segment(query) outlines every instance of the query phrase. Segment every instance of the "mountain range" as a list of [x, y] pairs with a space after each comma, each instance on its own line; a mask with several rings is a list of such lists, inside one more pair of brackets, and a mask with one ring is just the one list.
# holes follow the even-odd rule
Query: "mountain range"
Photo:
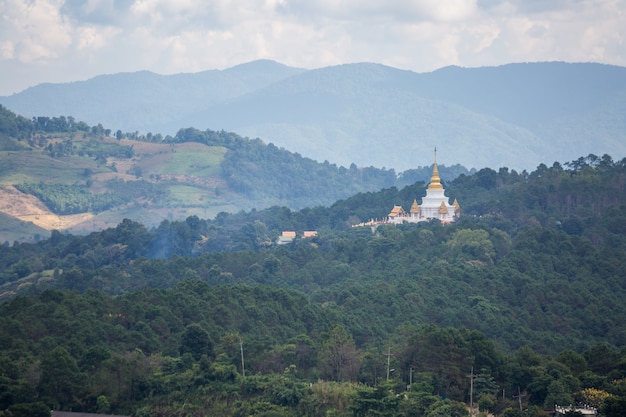
[[159, 75], [148, 71], [97, 76], [89, 80], [60, 84], [41, 84], [10, 96], [0, 97], [0, 104], [25, 117], [64, 115], [124, 132], [151, 132], [174, 136], [180, 128], [226, 130], [270, 143], [315, 160], [347, 165], [384, 167], [401, 171], [432, 163], [433, 148], [439, 149], [440, 163], [464, 165], [469, 168], [498, 167], [532, 170], [540, 163], [566, 162], [587, 154], [610, 154], [618, 159], [626, 154], [626, 68], [592, 63], [521, 63], [479, 68], [446, 67], [429, 73], [417, 73], [372, 63], [355, 63], [310, 70], [289, 67], [273, 61], [260, 60], [226, 69], [174, 75]]

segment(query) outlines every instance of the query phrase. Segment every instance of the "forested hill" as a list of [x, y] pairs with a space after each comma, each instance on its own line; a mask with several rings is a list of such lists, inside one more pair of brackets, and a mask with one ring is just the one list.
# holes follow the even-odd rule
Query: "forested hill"
[[[112, 131], [100, 124], [91, 126], [70, 116], [26, 118], [15, 114], [0, 106], [0, 216], [3, 226], [0, 230], [0, 241], [23, 241], [49, 235], [51, 229], [84, 233], [118, 225], [125, 217], [140, 222], [149, 227], [156, 227], [163, 219], [180, 220], [192, 215], [213, 219], [218, 213], [265, 208], [276, 204], [294, 209], [330, 204], [359, 192], [379, 190], [393, 185], [400, 186], [429, 178], [432, 168], [417, 167], [399, 175], [392, 169], [361, 167], [351, 164], [348, 168], [325, 162], [321, 163], [256, 139], [245, 138], [231, 132], [183, 128], [174, 136], [155, 134], [142, 135], [135, 132]], [[458, 165], [440, 167], [441, 174], [450, 179], [470, 171]]]
[[[165, 220], [154, 229], [127, 219], [112, 228], [82, 236], [53, 232], [49, 240], [0, 246], [0, 393], [0, 410], [9, 410], [12, 416], [43, 416], [51, 409], [151, 416], [370, 416], [466, 417], [469, 402], [496, 415], [506, 417], [541, 417], [556, 404], [587, 404], [599, 408], [606, 417], [622, 416], [626, 410], [626, 285], [626, 161], [591, 155], [563, 164], [541, 165], [533, 173], [485, 169], [444, 184], [448, 195], [459, 200], [465, 216], [448, 226], [435, 222], [398, 226], [350, 227], [357, 222], [384, 216], [394, 204], [406, 205], [423, 196], [425, 183], [358, 194], [329, 206], [295, 211], [282, 207], [219, 215], [210, 221], [193, 215], [182, 221]], [[285, 246], [274, 243], [282, 230], [295, 230], [300, 237]], [[317, 230], [317, 237], [301, 238], [303, 230]], [[468, 377], [476, 376], [471, 392]]]
[[[483, 331], [509, 349], [528, 344], [548, 352], [568, 346], [586, 346], [595, 340], [620, 345], [626, 343], [623, 275], [626, 245], [626, 160], [615, 162], [607, 155], [581, 158], [566, 165], [541, 166], [528, 175], [506, 170], [495, 171], [484, 169], [471, 176], [463, 175], [447, 186], [448, 194], [460, 202], [465, 215], [455, 224], [442, 226], [437, 222], [427, 224], [379, 227], [374, 234], [369, 227], [350, 227], [360, 221], [383, 217], [395, 203], [406, 206], [424, 193], [422, 182], [400, 190], [392, 188], [339, 201], [330, 207], [292, 211], [283, 207], [233, 214], [222, 213], [211, 221], [192, 216], [183, 221], [163, 221], [155, 230], [126, 219], [116, 227], [86, 236], [74, 236], [53, 232], [52, 237], [36, 244], [19, 244], [3, 247], [2, 281], [4, 297], [25, 290], [50, 287], [83, 291], [96, 288], [117, 294], [149, 287], [170, 287], [186, 279], [199, 279], [212, 284], [264, 284], [298, 290], [320, 303], [337, 305], [355, 325], [368, 322], [367, 329], [350, 328], [362, 344], [385, 336], [403, 321], [470, 327]], [[310, 239], [299, 238], [286, 247], [274, 244], [283, 230], [297, 231], [318, 230], [318, 236]], [[390, 308], [377, 314], [379, 322], [365, 320], [381, 301]]]
[[416, 73], [373, 63], [357, 63], [307, 70], [292, 68], [273, 62], [260, 61], [220, 71], [164, 76], [151, 73], [115, 74], [72, 83], [39, 85], [8, 97], [0, 97], [0, 104], [28, 117], [63, 114], [70, 115], [94, 125], [101, 123], [115, 130], [163, 133], [173, 135], [182, 127], [192, 126], [202, 130], [226, 130], [261, 139], [313, 159], [342, 165], [375, 166], [402, 171], [431, 163], [430, 151], [435, 145], [452, 160], [469, 168], [502, 167], [531, 170], [541, 162], [566, 161], [590, 153], [608, 153], [620, 158], [626, 155], [626, 134], [624, 128], [626, 109], [626, 68], [592, 63], [541, 62], [474, 68], [447, 67], [429, 73]]

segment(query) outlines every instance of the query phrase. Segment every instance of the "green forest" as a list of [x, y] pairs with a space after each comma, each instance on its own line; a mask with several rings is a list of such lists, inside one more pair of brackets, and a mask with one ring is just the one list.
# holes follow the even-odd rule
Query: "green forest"
[[[609, 417], [625, 415], [626, 407], [626, 161], [592, 155], [565, 164], [541, 165], [531, 173], [486, 168], [445, 184], [447, 194], [460, 202], [464, 214], [459, 221], [444, 226], [437, 221], [395, 226], [351, 227], [362, 220], [383, 217], [395, 203], [406, 206], [424, 194], [425, 183], [359, 194], [326, 207], [315, 207], [294, 211], [280, 206], [201, 219], [193, 215], [182, 221], [165, 220], [153, 229], [127, 219], [115, 227], [83, 236], [53, 231], [50, 237], [35, 243], [6, 243], [0, 247], [0, 409], [5, 416], [47, 415], [50, 409], [149, 416], [467, 416], [472, 412], [502, 416], [544, 416], [557, 405], [586, 405]], [[317, 236], [279, 245], [274, 243], [283, 230], [317, 230]]]
[[[0, 416], [49, 416], [51, 410], [139, 416], [463, 417], [467, 416], [546, 417], [558, 406], [592, 407], [605, 417], [626, 416], [626, 160], [591, 154], [570, 162], [542, 164], [531, 172], [488, 168], [470, 172], [456, 165], [454, 180], [444, 182], [447, 196], [461, 203], [462, 217], [448, 225], [435, 221], [412, 224], [353, 227], [364, 221], [384, 218], [396, 203], [406, 208], [424, 196], [429, 173], [420, 168], [398, 176], [392, 171], [319, 164], [270, 145], [229, 133], [183, 129], [174, 137], [149, 136], [140, 140], [177, 144], [195, 142], [225, 150], [219, 171], [231, 188], [256, 201], [280, 192], [307, 207], [295, 209], [281, 205], [230, 213], [224, 211], [211, 218], [159, 219], [153, 227], [127, 218], [112, 227], [84, 235], [55, 230], [36, 242], [7, 242], [0, 245]], [[109, 180], [110, 192], [90, 193], [90, 181], [97, 172], [114, 171], [106, 159], [133, 157], [134, 148], [101, 139], [111, 131], [63, 117], [25, 119], [0, 110], [0, 143], [3, 152], [34, 152], [64, 163], [82, 158], [93, 165], [72, 165], [76, 180], [61, 182], [25, 181], [15, 185], [62, 213], [106, 210], [110, 205], [144, 198], [166, 199], [169, 191], [160, 183], [144, 177], [133, 181]], [[309, 194], [324, 194], [323, 186], [348, 189], [351, 196], [326, 205], [307, 204]], [[350, 178], [375, 184], [378, 191], [361, 192]], [[276, 244], [283, 231], [296, 231], [297, 238], [287, 244]], [[7, 159], [3, 174], [16, 168]], [[304, 231], [317, 231], [317, 236], [303, 238]], [[565, 415], [582, 415], [573, 409]]]

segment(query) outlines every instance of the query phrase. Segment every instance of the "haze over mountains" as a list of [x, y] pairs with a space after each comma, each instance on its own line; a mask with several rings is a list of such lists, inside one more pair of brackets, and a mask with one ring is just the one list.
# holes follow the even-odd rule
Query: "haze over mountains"
[[609, 154], [616, 158], [626, 156], [626, 68], [592, 63], [530, 63], [478, 68], [447, 67], [430, 73], [417, 73], [370, 63], [349, 64], [312, 70], [293, 68], [271, 61], [261, 60], [227, 69], [166, 76], [145, 72], [104, 75], [89, 80], [64, 84], [41, 84], [9, 97], [0, 97], [0, 104], [25, 117], [66, 115], [93, 124], [101, 123], [114, 131], [173, 134], [183, 127], [233, 131], [245, 136], [254, 137], [320, 161], [349, 165], [385, 167], [401, 171], [432, 163], [432, 151], [435, 146], [440, 150], [440, 162], [451, 165], [458, 163], [470, 168], [503, 167], [532, 170], [540, 163], [566, 162], [587, 154]]

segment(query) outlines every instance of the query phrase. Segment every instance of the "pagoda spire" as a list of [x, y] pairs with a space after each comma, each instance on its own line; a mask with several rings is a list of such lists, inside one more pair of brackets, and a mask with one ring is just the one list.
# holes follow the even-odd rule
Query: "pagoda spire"
[[418, 204], [416, 199], [415, 198], [410, 209], [410, 214], [414, 217], [415, 217], [419, 216], [420, 212], [420, 209], [419, 204]]
[[460, 205], [455, 197], [453, 204], [454, 208], [455, 215], [456, 214], [460, 214], [461, 210]]
[[430, 190], [442, 190], [443, 188], [439, 175], [438, 170], [436, 157], [436, 153], [437, 151], [435, 146], [434, 153], [434, 163], [433, 172], [428, 188]]

